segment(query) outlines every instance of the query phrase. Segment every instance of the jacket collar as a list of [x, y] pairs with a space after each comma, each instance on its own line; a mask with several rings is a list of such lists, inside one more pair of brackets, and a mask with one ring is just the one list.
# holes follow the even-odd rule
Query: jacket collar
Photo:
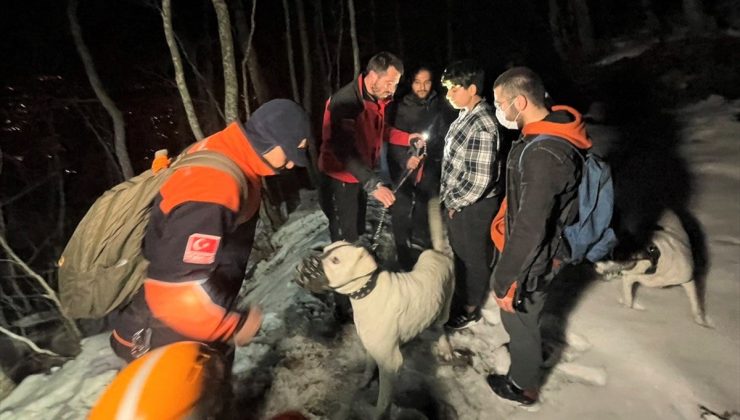
[[240, 122], [236, 121], [230, 124], [223, 130], [214, 134], [199, 142], [191, 148], [191, 151], [204, 150], [210, 150], [220, 152], [232, 159], [251, 180], [263, 176], [274, 175], [275, 172], [252, 147], [246, 135], [244, 128]]

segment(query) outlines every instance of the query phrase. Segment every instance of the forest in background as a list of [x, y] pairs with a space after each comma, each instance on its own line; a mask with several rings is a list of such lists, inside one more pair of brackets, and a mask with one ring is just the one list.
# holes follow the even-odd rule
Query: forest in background
[[[438, 72], [452, 60], [471, 57], [479, 60], [487, 72], [488, 86], [499, 72], [513, 65], [526, 65], [541, 73], [555, 101], [576, 105], [583, 112], [595, 100], [608, 102], [616, 125], [646, 119], [663, 108], [718, 92], [731, 99], [740, 96], [738, 79], [738, 6], [731, 0], [602, 0], [511, 0], [481, 1], [465, 0], [388, 2], [343, 0], [224, 1], [220, 0], [94, 2], [87, 0], [54, 1], [11, 1], [0, 19], [3, 28], [0, 109], [0, 345], [3, 370], [14, 382], [33, 371], [59, 363], [77, 352], [79, 338], [94, 328], [61, 317], [56, 300], [56, 261], [80, 218], [103, 191], [149, 166], [155, 150], [165, 148], [175, 153], [190, 143], [223, 127], [229, 121], [246, 119], [251, 111], [270, 98], [287, 97], [302, 103], [312, 116], [318, 136], [324, 102], [332, 92], [352, 79], [375, 52], [387, 49], [401, 56], [409, 70], [426, 63]], [[279, 225], [290, 208], [295, 187], [311, 187], [310, 174], [302, 172], [270, 181], [265, 219], [268, 225]], [[649, 54], [600, 66], [593, 65], [619, 48], [651, 43]], [[645, 126], [638, 124], [626, 132], [636, 137], [645, 136]], [[653, 124], [647, 132], [665, 131], [666, 125]], [[13, 363], [31, 354], [30, 364]]]

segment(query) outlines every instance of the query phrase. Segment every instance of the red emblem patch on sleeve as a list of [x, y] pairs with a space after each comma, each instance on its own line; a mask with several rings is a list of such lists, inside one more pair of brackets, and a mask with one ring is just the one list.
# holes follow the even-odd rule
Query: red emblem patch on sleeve
[[183, 259], [184, 263], [199, 264], [211, 264], [215, 261], [215, 257], [218, 250], [221, 238], [218, 236], [196, 233], [189, 236]]

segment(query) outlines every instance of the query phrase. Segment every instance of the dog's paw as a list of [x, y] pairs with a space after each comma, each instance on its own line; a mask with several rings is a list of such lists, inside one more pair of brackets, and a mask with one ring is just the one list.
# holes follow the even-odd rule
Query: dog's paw
[[614, 261], [599, 261], [594, 264], [594, 269], [596, 273], [606, 277], [611, 277], [619, 275], [624, 268], [624, 264]]
[[706, 316], [697, 315], [695, 316], [694, 317], [694, 321], [699, 325], [706, 328], [711, 329], [715, 329], [715, 325], [714, 324], [710, 318]]
[[486, 323], [495, 326], [501, 323], [501, 318], [500, 311], [494, 309], [482, 308], [481, 313], [482, 317]]
[[437, 349], [436, 353], [436, 357], [441, 361], [447, 363], [451, 363], [454, 358], [455, 357], [454, 352], [445, 350], [446, 349]]
[[618, 300], [619, 304], [628, 309], [632, 309], [640, 311], [644, 311], [645, 307], [638, 303], [634, 301], [630, 303], [625, 301], [622, 297], [619, 297]]

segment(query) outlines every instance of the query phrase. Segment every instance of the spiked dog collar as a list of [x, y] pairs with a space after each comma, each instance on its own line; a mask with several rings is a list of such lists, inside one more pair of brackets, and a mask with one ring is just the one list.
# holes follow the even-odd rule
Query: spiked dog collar
[[370, 294], [373, 291], [377, 284], [377, 280], [380, 272], [379, 268], [371, 274], [370, 278], [361, 288], [354, 292], [347, 294], [350, 299], [358, 300], [363, 298]]

